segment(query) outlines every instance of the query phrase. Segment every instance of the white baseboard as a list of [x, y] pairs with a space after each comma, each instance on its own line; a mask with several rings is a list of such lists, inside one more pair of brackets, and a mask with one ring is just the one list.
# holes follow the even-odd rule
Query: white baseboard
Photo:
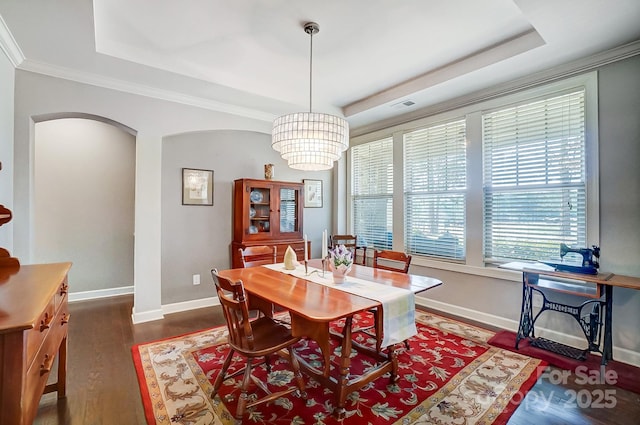
[[[161, 309], [137, 313], [132, 311], [132, 318], [133, 324], [143, 323], [150, 321], [164, 319], [164, 314], [168, 314], [197, 309], [221, 304], [216, 296], [207, 298], [162, 305]], [[69, 293], [69, 302], [74, 302], [91, 300], [124, 295], [132, 295], [134, 292], [134, 286], [127, 286], [125, 287], [113, 288], [98, 290]]]
[[[517, 321], [470, 309], [438, 301], [420, 297], [416, 297], [416, 304], [425, 307], [482, 323], [503, 329], [513, 331], [517, 331], [519, 323]], [[571, 335], [566, 334], [550, 329], [536, 327], [536, 336], [544, 337], [571, 346], [583, 346], [585, 342], [584, 339]], [[635, 366], [640, 367], [640, 353], [627, 349], [613, 346], [613, 358], [617, 361]]]
[[132, 315], [132, 321], [133, 325], [153, 321], [163, 319], [165, 318], [161, 309], [142, 312], [137, 314], [133, 308]]
[[88, 300], [97, 299], [116, 296], [127, 295], [133, 294], [134, 290], [134, 286], [127, 286], [125, 287], [112, 288], [106, 289], [89, 291], [75, 292], [69, 293], [69, 302], [83, 301]]
[[219, 299], [216, 297], [210, 297], [208, 298], [188, 301], [162, 305], [161, 309], [164, 314], [168, 314], [186, 311], [196, 309], [220, 305]]

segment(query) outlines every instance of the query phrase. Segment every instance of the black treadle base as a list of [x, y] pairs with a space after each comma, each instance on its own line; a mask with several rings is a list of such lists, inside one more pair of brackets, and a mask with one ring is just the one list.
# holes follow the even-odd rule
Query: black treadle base
[[582, 350], [557, 342], [547, 339], [538, 337], [530, 341], [531, 346], [539, 348], [562, 355], [571, 358], [582, 361], [586, 360], [587, 354], [587, 350]]

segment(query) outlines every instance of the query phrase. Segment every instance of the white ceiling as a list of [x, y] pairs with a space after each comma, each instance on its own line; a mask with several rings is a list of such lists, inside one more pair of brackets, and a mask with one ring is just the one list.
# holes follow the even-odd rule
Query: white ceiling
[[[607, 50], [640, 39], [640, 0], [369, 0], [92, 0], [1, 0], [0, 5], [0, 28], [0, 45], [11, 53], [18, 68], [144, 93], [155, 93], [212, 108], [270, 120], [281, 114], [309, 109], [309, 37], [301, 28], [306, 21], [318, 22], [321, 31], [313, 37], [313, 110], [346, 116], [353, 129], [386, 119]], [[416, 103], [410, 107], [396, 106], [407, 99]]]

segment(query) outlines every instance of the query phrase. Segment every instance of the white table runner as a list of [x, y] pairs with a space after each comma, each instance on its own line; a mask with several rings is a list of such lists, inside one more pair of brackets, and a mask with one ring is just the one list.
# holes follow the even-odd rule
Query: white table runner
[[400, 343], [417, 334], [415, 322], [415, 295], [412, 291], [378, 283], [350, 276], [346, 276], [345, 282], [338, 284], [334, 283], [332, 273], [328, 271], [323, 279], [320, 269], [309, 267], [308, 271], [311, 275], [305, 275], [304, 265], [299, 265], [293, 270], [284, 269], [284, 263], [270, 265], [265, 265], [264, 267], [300, 278], [380, 302], [383, 308], [383, 338], [381, 346], [386, 347], [392, 344]]

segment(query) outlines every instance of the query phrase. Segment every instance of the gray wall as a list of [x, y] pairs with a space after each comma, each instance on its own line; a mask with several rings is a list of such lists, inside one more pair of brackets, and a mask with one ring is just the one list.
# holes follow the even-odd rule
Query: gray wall
[[[33, 234], [33, 176], [35, 164], [33, 159], [35, 122], [45, 121], [52, 115], [63, 114], [72, 115], [87, 114], [105, 119], [132, 129], [136, 134], [135, 225], [134, 271], [134, 303], [133, 318], [135, 323], [162, 318], [161, 283], [161, 215], [162, 137], [188, 132], [221, 129], [257, 131], [267, 133], [271, 128], [271, 122], [266, 119], [250, 118], [165, 100], [162, 92], [143, 96], [24, 71], [16, 70], [15, 80], [14, 133], [14, 217], [13, 226], [14, 232], [13, 253], [24, 264], [32, 263], [35, 248]], [[70, 281], [70, 293], [78, 291]]]
[[[6, 56], [0, 52], [0, 161], [2, 164], [2, 170], [0, 170], [0, 204], [10, 209], [13, 208], [13, 139], [14, 81], [15, 72], [13, 66]], [[13, 222], [3, 225], [0, 229], [0, 247], [7, 249], [13, 254]]]
[[[640, 55], [632, 58], [602, 67], [599, 71], [599, 155], [600, 177], [600, 222], [601, 270], [614, 272], [618, 274], [640, 277], [640, 165], [640, 69]], [[435, 301], [441, 305], [451, 305], [455, 312], [501, 324], [511, 321], [511, 327], [519, 320], [521, 297], [521, 283], [416, 266], [412, 266], [412, 272], [441, 278], [445, 284], [423, 295], [423, 302]], [[640, 291], [621, 288], [614, 288], [614, 301], [614, 346], [631, 351], [630, 355], [640, 360]], [[539, 325], [571, 335], [580, 336], [580, 331], [576, 322], [561, 313], [547, 312], [542, 315]], [[553, 294], [551, 298], [560, 301], [575, 303], [577, 299]]]
[[[319, 251], [321, 230], [331, 228], [331, 172], [300, 173], [291, 171], [270, 147], [271, 118], [256, 119], [118, 91], [22, 71], [16, 71], [15, 80], [14, 141], [16, 174], [14, 184], [15, 254], [25, 264], [35, 262], [33, 180], [36, 165], [33, 156], [35, 141], [35, 123], [49, 119], [53, 115], [89, 115], [127, 127], [136, 132], [135, 225], [134, 284], [135, 288], [134, 321], [154, 320], [162, 317], [162, 306], [170, 303], [200, 299], [203, 294], [211, 295], [204, 286], [194, 287], [191, 283], [191, 275], [200, 273], [204, 285], [212, 259], [228, 259], [230, 236], [224, 244], [214, 246], [200, 236], [214, 236], [201, 230], [207, 223], [205, 214], [213, 212], [213, 223], [225, 223], [231, 233], [230, 208], [223, 209], [224, 203], [208, 207], [181, 207], [179, 195], [180, 174], [176, 170], [186, 167], [213, 169], [217, 190], [219, 183], [243, 177], [263, 177], [263, 163], [276, 163], [276, 179], [300, 181], [304, 178], [324, 179], [325, 208], [305, 210], [305, 228], [314, 249]], [[194, 263], [191, 256], [162, 253], [162, 246], [181, 239], [199, 241], [180, 248], [201, 253], [200, 259]], [[206, 134], [222, 130], [241, 137], [226, 136], [218, 143]], [[192, 150], [188, 145], [193, 138], [203, 137], [208, 141]], [[164, 205], [177, 206], [184, 215], [164, 210]], [[180, 229], [184, 220], [195, 225], [192, 229]], [[70, 282], [71, 294], [81, 289]], [[164, 138], [171, 139], [164, 152]], [[224, 145], [225, 151], [210, 150]], [[261, 134], [260, 143], [256, 142], [256, 134]], [[178, 230], [171, 234], [174, 224]], [[253, 138], [247, 138], [246, 134], [254, 134]], [[122, 284], [114, 281], [112, 287]]]
[[[232, 214], [233, 180], [241, 178], [264, 178], [264, 164], [272, 162], [275, 166], [274, 180], [300, 182], [306, 178], [323, 179], [324, 201], [323, 208], [305, 208], [303, 218], [304, 230], [312, 244], [312, 256], [320, 257], [320, 237], [323, 229], [329, 229], [332, 206], [328, 190], [331, 186], [331, 173], [327, 171], [317, 172], [302, 172], [290, 169], [271, 147], [271, 136], [263, 133], [244, 131], [225, 131], [221, 130], [178, 135], [165, 138], [163, 142], [162, 182], [162, 301], [163, 305], [215, 296], [210, 274], [211, 267], [222, 269], [230, 267], [230, 246], [233, 236]], [[181, 206], [181, 168], [209, 169], [214, 171], [214, 206]], [[195, 287], [191, 281], [194, 274], [201, 274], [201, 284]]]
[[108, 288], [133, 286], [135, 137], [113, 125], [94, 120], [73, 118], [46, 121], [35, 124], [34, 215], [34, 263], [46, 263], [68, 261], [74, 262], [69, 274], [75, 292], [102, 290]]

